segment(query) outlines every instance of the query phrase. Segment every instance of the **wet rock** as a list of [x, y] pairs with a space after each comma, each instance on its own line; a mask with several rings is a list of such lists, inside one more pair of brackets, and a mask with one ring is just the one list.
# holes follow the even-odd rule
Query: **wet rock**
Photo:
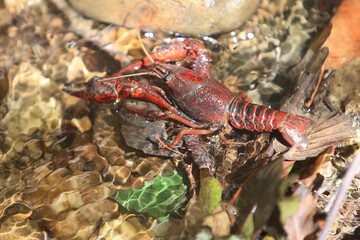
[[345, 112], [348, 114], [352, 112], [360, 112], [359, 103], [360, 99], [359, 95], [360, 91], [360, 58], [357, 58], [344, 67], [336, 71], [334, 76], [329, 81], [328, 86], [325, 93], [333, 108], [338, 109], [345, 108]]
[[22, 239], [26, 240], [41, 239], [43, 238], [40, 228], [36, 221], [35, 221], [28, 219], [22, 219], [22, 220], [16, 217], [9, 217], [3, 222], [2, 222], [0, 227], [1, 239]]
[[170, 32], [176, 32], [184, 34], [199, 35], [206, 35], [219, 33], [229, 31], [238, 27], [253, 14], [258, 5], [258, 0], [253, 1], [249, 0], [233, 1], [229, 0], [223, 1], [190, 1], [156, 0], [146, 1], [108, 0], [106, 1], [86, 0], [79, 1], [69, 0], [73, 7], [86, 16], [105, 22], [119, 25], [131, 28], [139, 28], [145, 31], [151, 32], [155, 31]]
[[5, 7], [3, 1], [0, 4], [0, 17], [1, 15], [0, 22], [0, 29], [4, 27], [5, 26], [10, 25], [12, 19], [10, 11]]
[[24, 63], [20, 67], [13, 81], [13, 87], [7, 100], [8, 112], [2, 121], [3, 124], [7, 125], [8, 136], [13, 139], [15, 139], [22, 135], [29, 136], [38, 130], [49, 131], [55, 131], [60, 128], [60, 117], [62, 113], [61, 104], [53, 95], [54, 91], [59, 88], [51, 83], [50, 79], [44, 77], [38, 69], [28, 63]]
[[7, 77], [7, 71], [6, 73], [5, 69], [1, 68], [0, 71], [0, 107], [2, 104], [4, 99], [7, 95], [9, 90], [10, 84], [10, 83]]
[[71, 119], [71, 124], [77, 128], [80, 132], [84, 132], [90, 130], [92, 126], [90, 119], [89, 120], [88, 116], [84, 116], [84, 117], [80, 119], [76, 118]]
[[101, 77], [105, 76], [106, 73], [104, 72], [89, 72], [81, 56], [75, 56], [72, 60], [68, 68], [67, 78], [69, 82], [70, 82], [77, 79], [85, 80], [83, 79], [91, 79], [95, 77]]
[[[115, 216], [118, 209], [118, 205], [114, 201], [107, 199], [84, 205], [84, 206], [76, 210], [70, 212], [64, 216], [64, 218], [58, 221], [48, 221], [50, 222], [46, 225], [56, 238], [63, 239], [88, 239], [94, 231], [99, 225], [101, 221], [107, 221]], [[86, 221], [82, 220], [86, 218]]]
[[154, 239], [155, 235], [150, 229], [146, 229], [145, 227], [141, 225], [138, 219], [134, 217], [121, 216], [117, 219], [112, 220], [105, 223], [101, 226], [99, 233], [97, 237], [99, 239], [140, 239], [147, 240]]
[[60, 17], [56, 17], [52, 19], [50, 23], [50, 31], [53, 32], [59, 32], [63, 27], [64, 22], [62, 18]]
[[108, 109], [104, 109], [99, 112], [93, 127], [94, 131], [94, 142], [99, 148], [100, 154], [106, 158], [110, 165], [103, 170], [104, 177], [107, 181], [111, 181], [119, 189], [126, 189], [141, 186], [146, 179], [150, 179], [156, 176], [163, 175], [174, 171], [175, 167], [171, 160], [150, 156], [139, 156], [125, 145], [120, 134], [119, 123], [121, 119], [117, 117], [119, 115], [113, 115]]
[[7, 133], [7, 137], [3, 140], [8, 142], [1, 142], [7, 147], [0, 156], [2, 166], [14, 166], [22, 168], [26, 167], [39, 159], [44, 152], [45, 148], [42, 140], [40, 140], [42, 136], [53, 133], [60, 129], [60, 125], [62, 112], [61, 107], [61, 102], [57, 100], [54, 93], [60, 89], [47, 78], [42, 75], [41, 71], [29, 63], [25, 63], [20, 65], [18, 70], [12, 82], [12, 86], [9, 93], [6, 103], [8, 111], [1, 122], [3, 129]]
[[65, 64], [59, 63], [54, 65], [53, 65], [51, 70], [51, 78], [58, 81], [64, 82], [68, 79], [66, 79], [67, 67]]
[[[83, 71], [88, 71], [83, 66], [82, 62], [77, 59], [72, 63], [74, 55], [65, 49], [63, 40], [64, 24], [62, 20], [47, 8], [49, 3], [43, 1], [26, 5], [24, 1], [7, 1], [13, 14], [23, 11], [22, 18], [17, 25], [8, 28], [9, 36], [2, 37], [0, 43], [0, 64], [10, 70], [7, 75], [12, 83], [4, 100], [5, 104], [1, 106], [0, 141], [0, 239], [47, 239], [49, 235], [58, 239], [87, 239], [94, 233], [101, 223], [118, 217], [118, 203], [108, 199], [117, 189], [112, 181], [103, 181], [103, 173], [111, 167], [107, 160], [98, 153], [97, 146], [88, 142], [92, 139], [90, 133], [82, 133], [69, 124], [74, 116], [67, 111], [64, 115], [63, 108], [68, 102], [63, 96], [59, 84], [68, 74], [67, 67], [73, 65], [74, 77], [78, 73], [76, 67]], [[84, 121], [79, 121], [79, 129], [84, 131], [89, 128], [89, 110], [79, 104], [74, 107], [75, 116]]]

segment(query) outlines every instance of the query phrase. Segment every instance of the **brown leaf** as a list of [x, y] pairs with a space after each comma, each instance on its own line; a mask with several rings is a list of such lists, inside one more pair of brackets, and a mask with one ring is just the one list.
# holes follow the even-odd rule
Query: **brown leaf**
[[228, 237], [230, 234], [231, 222], [229, 216], [225, 210], [220, 206], [219, 206], [214, 210], [213, 214], [210, 215], [205, 218], [203, 222], [203, 225], [208, 226], [211, 230], [213, 235], [219, 238], [224, 237]]
[[[264, 133], [257, 139], [254, 142], [250, 142], [243, 151], [238, 154], [236, 161], [232, 163], [232, 167], [230, 173], [225, 177], [236, 184], [240, 184], [244, 182], [256, 169], [263, 165], [266, 161], [266, 157], [268, 156], [268, 152], [267, 152], [269, 144], [268, 139], [269, 136], [268, 133]], [[225, 160], [223, 164], [226, 164]]]
[[[157, 139], [157, 137], [161, 139], [167, 139], [167, 135], [165, 127], [165, 121], [151, 121], [147, 120], [138, 114], [132, 112], [123, 107], [119, 112], [120, 115], [123, 120], [121, 128], [121, 132], [124, 137], [126, 144], [136, 149], [142, 150], [144, 153], [159, 156], [178, 156], [180, 155], [172, 151], [167, 150], [163, 151], [158, 151], [162, 146]], [[155, 104], [147, 102], [137, 101], [127, 101], [125, 105], [135, 109], [140, 110], [153, 111], [159, 111], [159, 108]]]
[[215, 171], [215, 161], [212, 155], [209, 154], [208, 149], [201, 144], [200, 140], [198, 135], [193, 135], [188, 134], [190, 135], [184, 135], [183, 138], [185, 142], [187, 150], [189, 151], [192, 158], [194, 162], [198, 165], [200, 169], [209, 169], [209, 170], [212, 175]]
[[298, 189], [294, 192], [293, 196], [299, 196], [301, 200], [300, 205], [296, 214], [290, 218], [288, 220], [284, 227], [287, 234], [287, 239], [295, 240], [299, 240], [303, 239], [308, 235], [314, 231], [313, 221], [312, 219], [315, 212], [316, 200], [308, 189], [304, 185], [300, 185]]
[[360, 56], [360, 35], [355, 26], [360, 26], [360, 2], [357, 0], [344, 0], [339, 7], [332, 19], [331, 22], [333, 26], [330, 36], [325, 43], [324, 46], [327, 46], [330, 50], [329, 56], [325, 62], [325, 69], [337, 69], [342, 67], [351, 61]]
[[195, 194], [189, 201], [188, 206], [187, 204], [187, 209], [186, 213], [184, 217], [184, 222], [183, 220], [184, 227], [183, 231], [181, 235], [181, 239], [191, 239], [191, 238], [197, 231], [201, 225], [203, 220], [206, 215], [207, 214], [203, 211], [203, 207], [202, 202]]

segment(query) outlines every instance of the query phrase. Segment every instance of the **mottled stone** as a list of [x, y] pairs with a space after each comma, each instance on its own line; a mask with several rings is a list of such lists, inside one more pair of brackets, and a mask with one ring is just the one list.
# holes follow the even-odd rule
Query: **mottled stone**
[[147, 229], [141, 225], [138, 219], [134, 217], [130, 217], [131, 215], [126, 216], [122, 216], [117, 219], [112, 220], [108, 221], [101, 226], [97, 240], [98, 239], [134, 239], [149, 240], [155, 238], [155, 234], [149, 229]]
[[360, 89], [360, 56], [344, 67], [336, 71], [334, 76], [329, 80], [328, 86], [325, 93], [333, 108], [338, 109], [345, 105], [345, 112], [348, 114], [352, 112], [360, 112], [359, 103], [358, 105], [360, 99], [359, 95]]
[[152, 0], [148, 1], [138, 0], [134, 1], [130, 0], [108, 0], [104, 1], [88, 0], [69, 0], [73, 7], [86, 16], [105, 22], [120, 25], [131, 28], [139, 28], [145, 31], [154, 32], [152, 31], [172, 32], [176, 32], [184, 34], [201, 35], [215, 34], [232, 30], [238, 27], [253, 14], [257, 7], [259, 2], [258, 0], [232, 0], [216, 1], [208, 0], [204, 1], [200, 0], [192, 1], [184, 0], [180, 1], [168, 0]]

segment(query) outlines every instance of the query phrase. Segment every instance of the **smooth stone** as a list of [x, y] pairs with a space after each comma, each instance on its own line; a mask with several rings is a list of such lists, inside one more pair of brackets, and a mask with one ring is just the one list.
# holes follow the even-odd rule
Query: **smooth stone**
[[221, 1], [209, 0], [183, 1], [165, 0], [106, 0], [102, 1], [92, 0], [69, 0], [68, 2], [79, 12], [88, 17], [104, 22], [124, 26], [130, 28], [139, 28], [144, 31], [150, 32], [159, 31], [167, 33], [176, 33], [194, 35], [210, 35], [230, 31], [239, 27], [254, 13], [258, 6], [259, 0], [225, 0]]

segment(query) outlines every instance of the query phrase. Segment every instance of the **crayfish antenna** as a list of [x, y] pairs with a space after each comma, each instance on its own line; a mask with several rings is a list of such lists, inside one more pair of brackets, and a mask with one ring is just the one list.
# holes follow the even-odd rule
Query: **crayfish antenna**
[[153, 59], [149, 53], [149, 52], [145, 47], [142, 41], [140, 32], [141, 32], [139, 28], [138, 30], [138, 36], [142, 49], [143, 50], [145, 54], [152, 63], [155, 63], [154, 59]]
[[132, 77], [137, 76], [149, 75], [149, 73], [145, 72], [142, 72], [138, 73], [124, 75], [121, 75], [113, 77], [106, 77], [101, 79], [95, 80], [98, 82], [104, 82], [108, 81], [113, 80], [124, 78]]

